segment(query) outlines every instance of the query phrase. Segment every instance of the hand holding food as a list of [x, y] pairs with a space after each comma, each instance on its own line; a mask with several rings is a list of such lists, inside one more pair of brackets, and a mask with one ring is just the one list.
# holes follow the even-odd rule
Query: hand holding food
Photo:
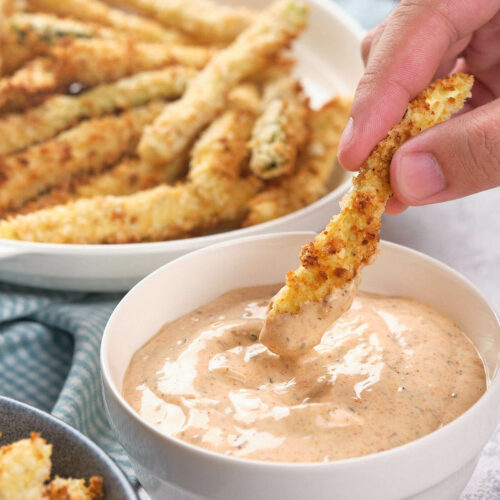
[[369, 264], [376, 254], [382, 213], [392, 193], [389, 178], [389, 170], [392, 158], [398, 148], [407, 140], [425, 130], [447, 119], [462, 108], [466, 99], [471, 95], [473, 77], [460, 73], [435, 82], [411, 101], [401, 122], [393, 127], [386, 137], [372, 152], [363, 165], [359, 174], [354, 180], [352, 189], [341, 202], [341, 211], [315, 240], [302, 249], [301, 268], [288, 273], [286, 284], [271, 301], [265, 324], [260, 336], [261, 342], [274, 352], [284, 356], [298, 356], [320, 342], [324, 329], [350, 307], [357, 286], [362, 266]]
[[498, 131], [500, 120], [500, 0], [456, 1], [431, 0], [424, 2], [402, 1], [392, 14], [365, 38], [362, 48], [366, 71], [359, 84], [353, 106], [351, 124], [346, 128], [339, 152], [339, 159], [345, 168], [357, 170], [374, 146], [400, 118], [410, 98], [431, 82], [433, 78], [445, 75], [452, 71], [465, 71], [475, 75], [474, 93], [464, 112], [455, 119], [420, 135], [403, 146], [395, 155], [391, 165], [391, 184], [395, 195], [388, 205], [388, 211], [396, 214], [408, 206], [441, 202], [465, 196], [500, 185], [500, 141]]

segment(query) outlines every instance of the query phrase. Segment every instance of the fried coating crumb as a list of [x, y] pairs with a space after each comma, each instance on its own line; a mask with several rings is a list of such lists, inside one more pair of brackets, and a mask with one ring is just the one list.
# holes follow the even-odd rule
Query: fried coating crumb
[[16, 499], [29, 500], [40, 500], [44, 498], [45, 488], [45, 482], [50, 478], [52, 446], [45, 441], [39, 434], [32, 432], [30, 439], [25, 439], [0, 447], [0, 500], [12, 500]]
[[334, 216], [323, 232], [318, 235], [314, 241], [304, 247], [300, 256], [301, 266], [295, 271], [290, 271], [287, 275], [286, 284], [272, 299], [267, 317], [287, 313], [298, 314], [302, 305], [308, 302], [318, 302], [330, 296], [334, 288], [338, 288], [355, 277], [360, 267], [371, 262], [378, 251], [379, 232], [382, 214], [388, 199], [393, 193], [390, 185], [389, 170], [391, 159], [398, 148], [406, 141], [424, 130], [445, 120], [461, 109], [466, 99], [470, 96], [474, 77], [460, 73], [436, 81], [411, 101], [405, 114], [401, 121], [391, 129], [386, 139], [380, 142], [363, 164], [358, 175], [353, 181], [353, 188], [342, 200], [340, 213]]
[[310, 138], [298, 159], [295, 173], [279, 179], [277, 183], [269, 183], [267, 187], [250, 201], [250, 212], [243, 225], [248, 226], [265, 222], [285, 215], [311, 204], [325, 194], [334, 168], [337, 149], [342, 131], [347, 121], [352, 102], [352, 98], [337, 96], [327, 103], [319, 110], [310, 112], [310, 117], [308, 122]]
[[103, 481], [101, 477], [95, 476], [91, 477], [87, 487], [85, 479], [61, 478], [57, 476], [48, 484], [46, 494], [48, 500], [92, 500], [100, 498], [103, 496]]

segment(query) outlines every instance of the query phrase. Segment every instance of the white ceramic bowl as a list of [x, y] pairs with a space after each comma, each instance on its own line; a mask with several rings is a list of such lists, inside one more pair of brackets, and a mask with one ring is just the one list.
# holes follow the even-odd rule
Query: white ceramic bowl
[[[89, 291], [126, 291], [143, 277], [165, 263], [189, 252], [208, 245], [238, 237], [275, 232], [309, 230], [320, 230], [336, 210], [340, 199], [350, 183], [350, 175], [338, 167], [332, 183], [336, 187], [329, 194], [311, 205], [290, 215], [256, 226], [208, 236], [164, 242], [117, 245], [68, 245], [10, 241], [0, 239], [0, 280], [25, 285], [59, 289]], [[304, 84], [314, 105], [319, 105], [336, 93], [353, 93], [363, 69], [359, 47], [364, 31], [331, 0], [309, 0], [311, 7], [309, 27], [295, 45], [295, 54], [298, 60], [297, 74]], [[233, 0], [231, 3], [263, 8], [269, 4], [269, 0]]]
[[500, 326], [493, 310], [475, 287], [450, 268], [420, 253], [391, 243], [383, 242], [380, 254], [375, 264], [365, 269], [361, 288], [368, 291], [412, 297], [427, 303], [452, 318], [468, 333], [483, 357], [490, 382], [487, 391], [474, 406], [450, 424], [418, 440], [391, 450], [358, 458], [319, 464], [291, 464], [259, 462], [219, 455], [161, 434], [137, 415], [121, 396], [123, 376], [133, 353], [154, 335], [165, 322], [173, 320], [235, 288], [281, 282], [287, 270], [297, 267], [299, 249], [313, 237], [312, 233], [290, 233], [278, 235], [264, 235], [227, 242], [202, 249], [163, 266], [136, 285], [117, 306], [106, 327], [102, 343], [101, 358], [105, 399], [111, 423], [120, 441], [130, 456], [139, 478], [154, 500], [208, 498], [222, 500], [286, 499], [393, 500], [398, 499], [455, 500], [470, 478], [481, 451], [494, 429], [500, 415]]

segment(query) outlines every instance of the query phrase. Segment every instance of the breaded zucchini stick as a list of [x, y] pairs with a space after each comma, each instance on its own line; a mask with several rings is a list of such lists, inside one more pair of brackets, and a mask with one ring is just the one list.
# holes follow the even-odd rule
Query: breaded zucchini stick
[[252, 134], [250, 168], [255, 175], [263, 179], [269, 179], [292, 173], [294, 168], [297, 152], [305, 143], [307, 136], [307, 126], [308, 104], [307, 99], [299, 82], [287, 76], [268, 83], [264, 92], [264, 111], [257, 121]]
[[146, 41], [157, 42], [185, 43], [188, 39], [176, 30], [166, 29], [155, 21], [117, 9], [111, 8], [98, 0], [29, 0], [29, 4], [35, 8], [62, 16], [73, 17], [82, 21], [90, 22], [100, 24], [111, 27], [122, 32], [128, 33]]
[[7, 115], [0, 119], [0, 154], [9, 154], [23, 149], [31, 145], [51, 138], [58, 133], [74, 125], [83, 118], [98, 117], [116, 111], [144, 104], [157, 98], [168, 99], [176, 98], [183, 94], [189, 80], [196, 73], [193, 69], [181, 66], [173, 66], [163, 70], [141, 73], [111, 84], [103, 84], [77, 96], [58, 95], [47, 99], [44, 103], [37, 107], [28, 110], [24, 113]]
[[[0, 238], [45, 242], [94, 244], [107, 243], [128, 243], [146, 241], [156, 241], [183, 236], [195, 229], [209, 227], [226, 218], [224, 213], [214, 211], [198, 193], [195, 187], [189, 183], [173, 186], [165, 185], [126, 196], [101, 196], [79, 200], [28, 214], [15, 216], [0, 222]], [[246, 200], [254, 193], [253, 183], [242, 179], [235, 182], [229, 195], [228, 208], [231, 213], [245, 212]]]
[[[208, 204], [220, 207], [227, 206], [227, 202], [231, 195], [232, 186], [239, 177], [242, 164], [249, 154], [248, 140], [256, 117], [255, 110], [258, 106], [259, 98], [257, 87], [250, 85], [236, 87], [229, 98], [230, 104], [228, 109], [207, 128], [192, 148], [190, 168], [188, 178], [197, 188], [200, 195], [206, 199]], [[231, 218], [239, 217], [240, 213], [235, 213]]]
[[67, 185], [55, 188], [45, 194], [40, 196], [23, 206], [17, 213], [23, 214], [32, 212], [57, 205], [65, 204], [76, 199], [107, 195], [120, 196], [126, 195], [154, 187], [158, 185], [175, 181], [187, 170], [187, 159], [182, 155], [167, 166], [149, 164], [137, 158], [128, 158], [105, 172], [71, 179]]
[[0, 80], [0, 110], [19, 110], [41, 101], [46, 94], [57, 91], [63, 91], [72, 83], [77, 82], [85, 86], [93, 86], [101, 83], [113, 81], [135, 73], [163, 68], [168, 65], [178, 64], [198, 68], [204, 66], [213, 54], [212, 50], [200, 47], [174, 46], [161, 46], [146, 44], [94, 39], [96, 40], [74, 40], [52, 48], [46, 56], [35, 59], [12, 75]]
[[52, 140], [30, 148], [22, 153], [0, 158], [0, 212], [18, 208], [45, 190], [68, 181], [73, 175], [98, 171], [117, 162], [123, 155], [133, 153], [144, 125], [152, 121], [159, 113], [163, 103], [154, 101], [148, 105], [133, 109], [118, 116], [110, 116], [87, 121], [63, 133]]
[[351, 97], [338, 97], [334, 98], [317, 111], [310, 111], [310, 117], [307, 123], [310, 135], [309, 140], [297, 160], [297, 168], [295, 174], [280, 179], [278, 184], [272, 183], [249, 202], [250, 210], [244, 225], [249, 226], [265, 222], [285, 215], [311, 204], [325, 194], [335, 163], [337, 150], [341, 134], [348, 120], [352, 102]]
[[184, 96], [178, 101], [169, 105], [153, 125], [146, 129], [139, 146], [139, 152], [144, 159], [154, 162], [168, 162], [187, 146], [205, 124], [210, 122], [224, 106], [228, 91], [242, 80], [264, 66], [267, 61], [299, 34], [306, 24], [308, 9], [301, 0], [281, 0], [259, 16], [255, 22], [240, 35], [232, 45], [216, 54], [198, 76], [192, 80]]
[[54, 90], [58, 85], [56, 73], [51, 60], [47, 58], [37, 58], [16, 72], [11, 76], [0, 79], [0, 111], [4, 111], [19, 110], [41, 101], [44, 95]]
[[6, 54], [5, 73], [18, 69], [24, 62], [37, 56], [48, 54], [54, 46], [68, 43], [74, 40], [87, 41], [83, 45], [70, 45], [71, 49], [77, 51], [87, 47], [87, 51], [94, 48], [93, 52], [99, 54], [106, 52], [109, 58], [115, 58], [120, 65], [131, 59], [130, 66], [136, 66], [140, 60], [144, 60], [143, 66], [148, 69], [159, 68], [163, 65], [177, 61], [184, 64], [201, 68], [205, 65], [212, 53], [208, 48], [183, 46], [181, 44], [142, 42], [127, 35], [98, 25], [88, 24], [41, 14], [16, 14], [6, 21], [6, 34], [5, 38]]
[[230, 42], [246, 28], [251, 23], [255, 16], [254, 12], [245, 8], [228, 7], [208, 0], [164, 0], [160, 1], [154, 0], [105, 0], [112, 4], [131, 7], [152, 17], [166, 26], [178, 27], [199, 41], [207, 43], [219, 43]]
[[[401, 122], [393, 127], [386, 138], [378, 144], [362, 166], [358, 175], [353, 181], [353, 188], [342, 200], [340, 213], [334, 216], [323, 232], [301, 250], [301, 267], [288, 273], [285, 286], [274, 296], [270, 304], [261, 338], [273, 351], [283, 355], [295, 354], [288, 344], [294, 345], [294, 340], [287, 328], [293, 327], [286, 319], [286, 315], [297, 315], [304, 321], [309, 305], [315, 313], [308, 326], [312, 335], [320, 334], [335, 317], [328, 317], [333, 305], [328, 302], [335, 292], [347, 286], [357, 278], [361, 267], [371, 262], [377, 253], [381, 218], [387, 201], [392, 194], [389, 176], [390, 163], [395, 152], [407, 140], [425, 130], [447, 119], [462, 108], [465, 101], [471, 94], [473, 77], [460, 73], [435, 82], [411, 101]], [[291, 323], [302, 325], [301, 320], [294, 316]]]
[[51, 15], [23, 13], [16, 13], [5, 20], [4, 26], [5, 32], [2, 42], [4, 63], [2, 74], [8, 74], [18, 69], [26, 62], [38, 56], [46, 54], [54, 45], [66, 40], [74, 38], [83, 39], [99, 38], [114, 39], [125, 39], [121, 34], [115, 31], [98, 25], [86, 24], [68, 19], [62, 19]]

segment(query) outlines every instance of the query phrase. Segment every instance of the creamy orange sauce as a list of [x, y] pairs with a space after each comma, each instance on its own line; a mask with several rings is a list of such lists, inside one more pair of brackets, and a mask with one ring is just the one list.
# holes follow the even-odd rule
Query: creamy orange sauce
[[125, 398], [138, 413], [160, 431], [201, 447], [227, 455], [260, 460], [287, 462], [319, 462], [359, 456], [398, 446], [430, 433], [459, 416], [481, 396], [486, 387], [484, 368], [476, 350], [457, 325], [428, 306], [409, 299], [358, 293], [350, 309], [326, 330], [317, 346], [294, 359], [279, 357], [257, 341], [269, 300], [280, 287], [270, 286], [234, 290], [203, 307], [168, 324], [134, 355], [126, 374], [123, 389]]

